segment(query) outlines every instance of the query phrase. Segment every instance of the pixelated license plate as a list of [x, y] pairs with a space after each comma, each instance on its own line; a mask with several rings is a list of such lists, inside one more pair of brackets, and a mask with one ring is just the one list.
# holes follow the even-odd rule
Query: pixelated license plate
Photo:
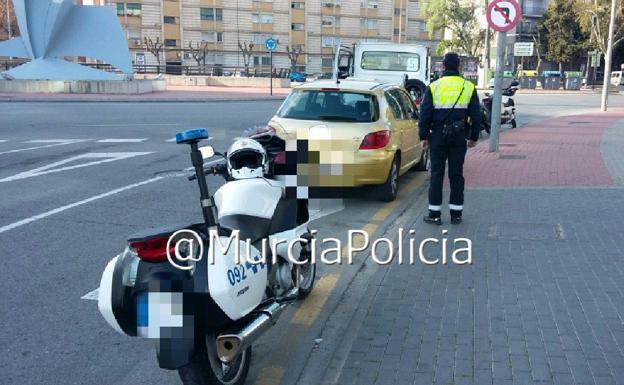
[[183, 327], [184, 320], [183, 309], [183, 293], [177, 293], [148, 292], [150, 293], [140, 293], [137, 297], [137, 335], [146, 338], [161, 338], [162, 328], [172, 328]]

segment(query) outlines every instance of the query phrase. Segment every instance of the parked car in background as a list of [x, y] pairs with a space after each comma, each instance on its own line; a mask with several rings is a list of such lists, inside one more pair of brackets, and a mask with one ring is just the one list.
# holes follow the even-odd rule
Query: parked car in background
[[613, 71], [611, 74], [611, 84], [617, 86], [623, 86], [624, 84], [624, 71]]
[[377, 194], [380, 199], [390, 201], [396, 198], [398, 190], [398, 178], [412, 168], [426, 170], [429, 156], [421, 150], [418, 137], [418, 115], [410, 96], [403, 87], [393, 84], [352, 79], [337, 81], [320, 81], [307, 83], [294, 89], [268, 124], [268, 128], [284, 139], [298, 141], [307, 140], [308, 162], [303, 168], [298, 164], [298, 172], [304, 172], [309, 187], [352, 187], [377, 184]]
[[306, 82], [307, 78], [306, 74], [299, 72], [291, 72], [289, 76], [290, 81], [293, 82]]

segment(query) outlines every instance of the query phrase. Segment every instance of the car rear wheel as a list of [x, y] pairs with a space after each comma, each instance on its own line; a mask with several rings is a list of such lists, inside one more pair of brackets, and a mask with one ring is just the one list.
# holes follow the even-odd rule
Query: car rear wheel
[[379, 198], [384, 201], [393, 201], [396, 199], [398, 192], [399, 166], [400, 162], [399, 157], [395, 156], [390, 169], [389, 174], [385, 183], [379, 187]]

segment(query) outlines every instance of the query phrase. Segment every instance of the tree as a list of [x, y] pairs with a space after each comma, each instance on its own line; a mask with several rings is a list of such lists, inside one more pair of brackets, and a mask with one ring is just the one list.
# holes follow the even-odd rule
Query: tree
[[300, 46], [293, 46], [292, 49], [288, 46], [287, 45], [286, 50], [287, 54], [291, 64], [291, 71], [295, 72], [295, 69], [298, 64], [298, 60], [304, 49]]
[[423, 4], [422, 13], [423, 17], [427, 20], [429, 36], [433, 38], [436, 32], [447, 29], [453, 34], [451, 40], [443, 40], [438, 46], [438, 53], [442, 53], [447, 50], [451, 49], [472, 57], [476, 57], [482, 46], [485, 34], [485, 30], [481, 28], [477, 19], [476, 14], [478, 7], [474, 2], [467, 0], [428, 0]]
[[13, 37], [19, 35], [19, 31], [12, 1], [0, 0], [0, 36], [8, 37], [9, 33], [9, 25], [7, 22], [7, 5], [8, 7], [9, 17], [11, 36]]
[[[611, 0], [577, 0], [576, 5], [578, 10], [577, 17], [580, 25], [583, 31], [590, 35], [591, 47], [597, 49], [604, 54], [606, 54], [608, 42], [608, 35], [611, 9]], [[614, 50], [624, 39], [624, 1], [620, 0], [616, 7], [616, 18], [613, 45]]]
[[559, 63], [559, 70], [562, 71], [564, 63], [570, 62], [573, 58], [581, 56], [588, 46], [587, 41], [587, 36], [582, 30], [578, 20], [576, 4], [568, 0], [552, 0], [548, 7], [538, 28], [543, 32], [545, 43], [545, 53], [546, 59]]
[[164, 46], [165, 45], [161, 42], [159, 37], [158, 36], [154, 42], [151, 38], [145, 37], [144, 39], [144, 43], [146, 47], [146, 48], [151, 54], [155, 56], [155, 57], [157, 61], [159, 67], [161, 63], [161, 56], [160, 54], [163, 50]]
[[189, 50], [193, 58], [197, 63], [198, 67], [199, 66], [205, 65], [205, 59], [207, 55], [208, 49], [208, 43], [203, 41], [201, 42], [197, 42], [193, 47], [193, 42], [189, 42]]
[[248, 43], [246, 42], [241, 43], [239, 40], [238, 45], [241, 52], [242, 52], [245, 70], [245, 74], [249, 77], [249, 67], [251, 59], [251, 58], [255, 44], [251, 42]]

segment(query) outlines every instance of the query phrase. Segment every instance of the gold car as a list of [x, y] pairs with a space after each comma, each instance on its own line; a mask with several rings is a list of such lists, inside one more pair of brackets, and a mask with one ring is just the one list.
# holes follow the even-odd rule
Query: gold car
[[306, 84], [294, 89], [268, 124], [278, 135], [287, 141], [287, 151], [296, 151], [300, 155], [303, 151], [308, 159], [298, 159], [297, 166], [298, 185], [342, 188], [369, 185], [379, 185], [378, 194], [381, 199], [390, 201], [396, 198], [398, 190], [398, 177], [412, 168], [426, 170], [427, 159], [419, 145], [417, 113], [411, 98], [400, 86], [369, 81], [343, 80], [339, 82], [326, 80]]

